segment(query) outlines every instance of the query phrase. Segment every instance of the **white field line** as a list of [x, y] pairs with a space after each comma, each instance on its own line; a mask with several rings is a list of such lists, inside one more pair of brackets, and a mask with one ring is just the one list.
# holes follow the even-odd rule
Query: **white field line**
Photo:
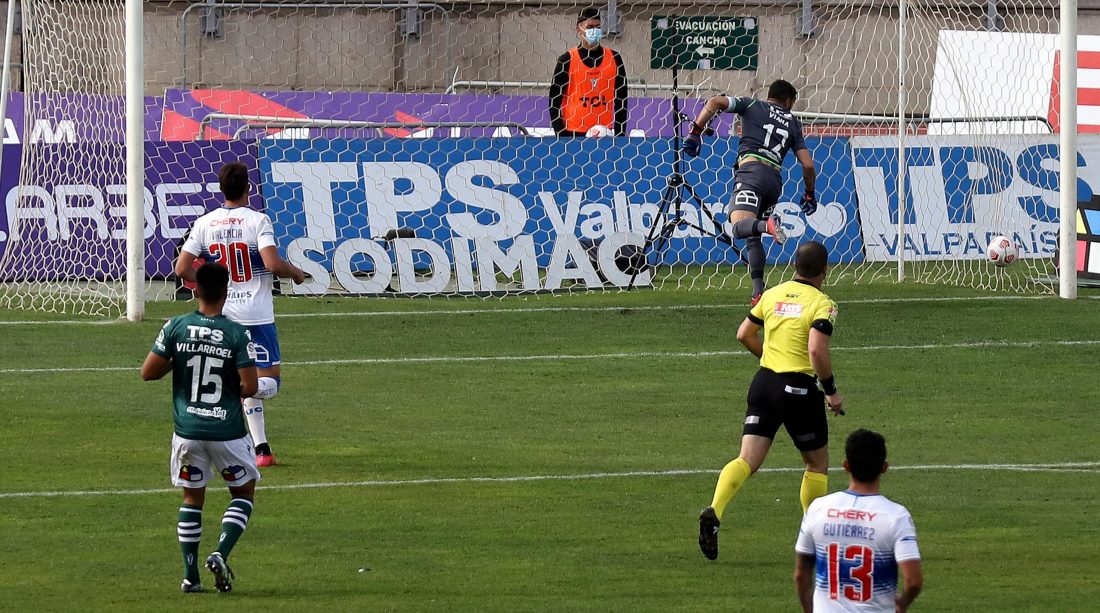
[[[259, 485], [258, 489], [268, 491], [285, 491], [305, 489], [353, 488], [454, 484], [505, 483], [519, 483], [557, 481], [569, 481], [645, 477], [667, 477], [718, 474], [717, 469], [672, 469], [664, 470], [580, 473], [572, 474], [504, 476], [498, 477], [431, 477], [412, 479], [348, 481], [342, 482], [321, 482], [275, 485]], [[891, 470], [913, 471], [958, 470], [976, 471], [1100, 473], [1100, 461], [1090, 462], [1046, 463], [1032, 464], [935, 464], [904, 466], [890, 466]], [[70, 490], [13, 492], [0, 492], [0, 499], [104, 496], [109, 495], [145, 495], [177, 492], [179, 488], [156, 488], [152, 489]], [[759, 473], [792, 473], [805, 471], [803, 467], [760, 468]]]
[[[722, 304], [609, 306], [589, 307], [565, 307], [537, 306], [528, 308], [474, 309], [445, 310], [404, 311], [292, 313], [279, 315], [278, 319], [287, 318], [365, 317], [415, 315], [413, 316], [491, 314], [520, 314], [550, 312], [594, 312], [648, 311], [713, 310], [748, 310], [748, 306], [740, 303], [724, 303]], [[1035, 296], [995, 295], [993, 296], [951, 297], [878, 298], [849, 300], [843, 301], [844, 305], [903, 303], [1023, 300], [1033, 300], [1053, 298], [1045, 295]]]
[[[673, 305], [629, 305], [589, 307], [581, 306], [569, 307], [538, 306], [527, 308], [506, 308], [366, 311], [340, 312], [295, 313], [279, 314], [277, 319], [316, 318], [387, 317], [402, 316], [418, 317], [423, 316], [524, 314], [550, 312], [586, 312], [653, 311], [706, 310], [747, 310], [748, 306], [738, 303], [719, 304]], [[990, 295], [983, 296], [875, 298], [848, 300], [842, 301], [842, 305], [908, 303], [924, 303], [988, 301], [1041, 300], [1056, 299], [1048, 295]], [[106, 320], [0, 321], [0, 326], [60, 325], [100, 325], [122, 323], [120, 319]], [[1099, 295], [1088, 298], [1100, 299]]]
[[10, 320], [0, 321], [0, 326], [8, 326], [55, 325], [113, 325], [124, 322], [120, 319], [107, 319], [105, 320], [63, 320], [21, 321], [17, 320], [13, 321]]
[[[405, 364], [504, 362], [562, 361], [616, 359], [675, 358], [749, 357], [747, 351], [651, 352], [642, 351], [586, 354], [558, 354], [471, 356], [433, 356], [378, 358], [355, 358], [293, 361], [283, 362], [284, 365], [296, 367], [340, 365], [370, 365]], [[992, 348], [1020, 348], [1050, 346], [1064, 347], [1100, 345], [1100, 339], [1029, 341], [988, 341], [965, 343], [846, 346], [835, 346], [830, 349], [835, 352], [893, 351]], [[138, 366], [104, 366], [96, 367], [17, 368], [0, 369], [0, 374], [40, 374], [86, 372], [130, 372], [138, 370]]]

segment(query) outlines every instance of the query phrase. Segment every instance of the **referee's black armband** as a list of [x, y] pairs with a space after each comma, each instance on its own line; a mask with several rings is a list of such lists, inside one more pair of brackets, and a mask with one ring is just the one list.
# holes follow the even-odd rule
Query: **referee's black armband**
[[764, 320], [750, 313], [746, 317], [755, 324], [762, 326], [765, 324]]
[[811, 327], [831, 337], [833, 330], [833, 326], [832, 322], [827, 319], [818, 319], [812, 322]]
[[826, 395], [832, 395], [837, 393], [837, 389], [835, 383], [835, 375], [825, 379], [820, 379], [820, 383], [823, 391]]

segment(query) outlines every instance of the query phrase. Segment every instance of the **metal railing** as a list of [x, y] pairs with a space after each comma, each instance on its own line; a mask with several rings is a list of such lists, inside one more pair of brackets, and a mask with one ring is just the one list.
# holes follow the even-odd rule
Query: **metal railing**
[[1053, 134], [1055, 130], [1048, 117], [1039, 116], [996, 116], [984, 117], [980, 116], [978, 117], [928, 117], [922, 122], [928, 125], [939, 124], [1001, 123], [1035, 123], [1043, 125], [1049, 133]]
[[[529, 128], [516, 121], [448, 121], [384, 122], [334, 119], [286, 118], [258, 115], [223, 113], [210, 113], [200, 120], [195, 140], [202, 140], [206, 130], [214, 121], [222, 120], [247, 122], [234, 131], [232, 139], [240, 139], [242, 134], [250, 130], [298, 128], [343, 129], [373, 129], [382, 137], [385, 129], [405, 129], [409, 130], [467, 128], [511, 128], [523, 136], [532, 136]], [[995, 123], [1033, 123], [1045, 126], [1048, 132], [1054, 134], [1054, 129], [1047, 117], [1039, 116], [935, 117], [923, 115], [911, 115], [906, 119], [913, 125]], [[881, 115], [801, 112], [795, 114], [800, 120], [811, 125], [848, 125], [863, 123], [890, 125], [897, 121], [896, 117]]]
[[242, 134], [248, 130], [276, 128], [368, 129], [377, 130], [380, 137], [386, 129], [422, 129], [439, 128], [443, 129], [460, 128], [508, 128], [516, 130], [521, 136], [531, 136], [529, 129], [516, 121], [454, 121], [382, 122], [331, 119], [285, 118], [255, 115], [224, 113], [210, 113], [200, 120], [195, 140], [202, 140], [207, 127], [215, 120], [245, 121], [246, 125], [236, 128], [232, 139], [239, 139]]
[[[1043, 125], [1049, 133], [1053, 134], [1055, 130], [1048, 117], [1035, 115], [1013, 116], [938, 117], [922, 114], [912, 114], [906, 116], [906, 123], [910, 125], [963, 124], [978, 124], [1033, 123]], [[834, 125], [849, 125], [855, 123], [897, 124], [898, 115], [851, 114], [811, 112], [796, 112], [793, 114], [804, 123]]]
[[[460, 89], [512, 88], [517, 89], [547, 89], [551, 86], [551, 82], [525, 81], [502, 81], [480, 80], [454, 80], [445, 90], [444, 94], [455, 94]], [[700, 88], [704, 84], [694, 85], [682, 85], [675, 87], [669, 84], [632, 83], [628, 81], [627, 88], [631, 90], [654, 91], [694, 91]]]

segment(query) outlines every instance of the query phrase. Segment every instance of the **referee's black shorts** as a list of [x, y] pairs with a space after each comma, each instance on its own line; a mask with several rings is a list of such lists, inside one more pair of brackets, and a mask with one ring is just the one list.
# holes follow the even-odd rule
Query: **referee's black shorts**
[[828, 427], [825, 408], [825, 395], [819, 390], [814, 377], [800, 373], [778, 373], [762, 367], [754, 377], [748, 392], [746, 417], [742, 434], [762, 436], [773, 440], [781, 424], [785, 427], [796, 447], [801, 451], [813, 451], [828, 444]]

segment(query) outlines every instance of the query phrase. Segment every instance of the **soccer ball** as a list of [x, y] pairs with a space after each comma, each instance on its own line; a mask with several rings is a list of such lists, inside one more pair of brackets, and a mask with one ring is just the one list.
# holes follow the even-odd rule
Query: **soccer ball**
[[1012, 240], [1005, 236], [995, 236], [990, 242], [987, 248], [986, 254], [990, 261], [997, 266], [1002, 267], [1008, 266], [1017, 260], [1019, 256], [1018, 248]]
[[607, 136], [611, 135], [611, 132], [609, 128], [601, 124], [597, 124], [592, 127], [586, 132], [586, 136], [591, 138]]

